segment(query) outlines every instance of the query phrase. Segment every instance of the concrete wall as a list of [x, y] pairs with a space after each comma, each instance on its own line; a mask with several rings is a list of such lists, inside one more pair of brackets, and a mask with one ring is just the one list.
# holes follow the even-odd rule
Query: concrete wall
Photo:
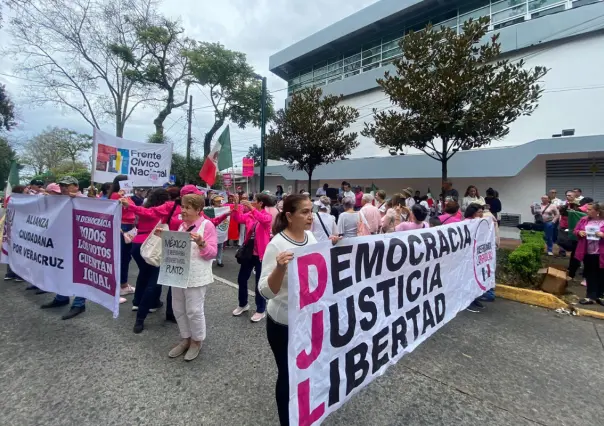
[[[548, 138], [564, 129], [575, 128], [575, 135], [590, 135], [604, 133], [604, 122], [601, 118], [601, 112], [604, 106], [604, 87], [602, 83], [602, 70], [604, 66], [604, 55], [599, 54], [604, 51], [604, 34], [599, 33], [573, 40], [556, 46], [547, 46], [542, 49], [514, 55], [511, 60], [524, 59], [527, 67], [544, 66], [551, 69], [541, 82], [545, 89], [538, 108], [531, 117], [522, 117], [510, 126], [510, 134], [502, 140], [494, 142], [491, 146], [517, 145], [541, 138]], [[352, 131], [360, 132], [364, 127], [363, 123], [373, 121], [372, 108], [385, 109], [390, 105], [389, 100], [381, 90], [374, 90], [346, 98], [342, 103], [357, 108], [360, 113], [360, 119], [351, 127]], [[351, 158], [356, 158], [389, 155], [387, 151], [376, 146], [372, 140], [359, 135], [360, 146], [352, 153]]]

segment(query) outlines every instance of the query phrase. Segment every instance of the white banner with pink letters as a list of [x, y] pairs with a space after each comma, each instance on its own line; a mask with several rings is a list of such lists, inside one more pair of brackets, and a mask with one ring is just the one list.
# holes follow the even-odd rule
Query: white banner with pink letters
[[347, 239], [334, 246], [324, 243], [294, 249], [295, 258], [290, 264], [288, 273], [289, 337], [288, 349], [290, 398], [289, 407], [290, 425], [317, 425], [360, 390], [415, 348], [463, 310], [476, 298], [495, 285], [496, 252], [494, 223], [488, 218], [465, 221], [433, 228]]

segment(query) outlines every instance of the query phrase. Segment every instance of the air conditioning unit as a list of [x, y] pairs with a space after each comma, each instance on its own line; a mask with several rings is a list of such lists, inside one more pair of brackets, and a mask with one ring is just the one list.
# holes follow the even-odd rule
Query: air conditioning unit
[[522, 223], [521, 220], [521, 215], [519, 214], [505, 213], [501, 213], [500, 218], [500, 226], [512, 227], [516, 227], [518, 225]]

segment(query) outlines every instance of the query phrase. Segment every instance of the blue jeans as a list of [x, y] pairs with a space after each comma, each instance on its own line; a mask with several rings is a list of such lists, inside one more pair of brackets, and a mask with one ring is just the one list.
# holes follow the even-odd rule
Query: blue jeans
[[258, 256], [254, 255], [250, 261], [241, 264], [238, 276], [238, 290], [239, 307], [245, 307], [248, 303], [248, 288], [247, 283], [251, 275], [253, 270], [255, 270], [256, 277], [255, 292], [256, 312], [260, 313], [264, 313], [266, 309], [266, 301], [260, 294], [258, 290], [258, 285], [261, 273], [262, 262], [260, 260]]
[[159, 306], [159, 300], [161, 296], [162, 286], [157, 283], [159, 275], [160, 269], [145, 262], [140, 253], [141, 244], [132, 243], [132, 256], [137, 264], [139, 269], [133, 301], [133, 306], [138, 306], [137, 319], [143, 321], [149, 313], [149, 309], [155, 308]]
[[[127, 284], [128, 280], [129, 267], [132, 256], [131, 253], [131, 249], [133, 244], [126, 244], [122, 233], [120, 233], [121, 251], [121, 257], [120, 262], [121, 266], [120, 275], [120, 285]], [[124, 232], [128, 232], [134, 228], [134, 225], [130, 224], [122, 224], [120, 229]]]
[[[72, 304], [72, 308], [77, 308], [86, 306], [85, 305], [86, 299], [82, 297], [75, 297]], [[62, 302], [69, 301], [69, 297], [57, 294], [55, 297], [55, 301], [60, 302]]]
[[548, 222], [544, 223], [544, 237], [546, 244], [548, 253], [553, 251], [554, 238], [555, 234], [556, 224], [552, 222]]

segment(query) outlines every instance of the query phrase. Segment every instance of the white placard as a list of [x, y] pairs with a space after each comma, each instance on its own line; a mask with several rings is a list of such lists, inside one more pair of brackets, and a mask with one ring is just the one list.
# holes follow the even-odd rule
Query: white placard
[[120, 190], [124, 191], [124, 196], [129, 196], [133, 195], [134, 191], [134, 187], [133, 182], [134, 181], [128, 180], [124, 181], [120, 181], [119, 183], [120, 187]]
[[600, 237], [597, 236], [596, 233], [600, 232], [600, 226], [598, 225], [593, 225], [587, 224], [585, 227], [586, 236], [587, 240], [596, 241], [600, 240]]
[[157, 187], [169, 182], [172, 153], [172, 144], [151, 144], [132, 141], [114, 136], [94, 128], [94, 144], [93, 148], [94, 158], [94, 168], [92, 176], [95, 182], [112, 182], [117, 175], [126, 175], [133, 186], [152, 187]]
[[8, 205], [2, 245], [2, 263], [8, 263], [14, 272], [28, 282], [43, 290], [67, 296], [77, 296], [84, 297], [111, 310], [116, 318], [119, 312], [120, 242], [121, 205], [116, 201], [82, 197], [71, 198], [67, 196], [37, 196], [13, 194]]
[[496, 258], [494, 223], [489, 217], [426, 229], [346, 239], [335, 246], [328, 242], [293, 249], [295, 256], [288, 269], [288, 313], [289, 417], [291, 426], [320, 424], [330, 413], [336, 410], [361, 389], [414, 349], [487, 290], [494, 287]]
[[162, 257], [160, 265], [160, 271], [158, 283], [162, 285], [183, 288], [187, 288], [190, 267], [191, 253], [191, 237], [189, 232], [164, 231], [162, 234]]

